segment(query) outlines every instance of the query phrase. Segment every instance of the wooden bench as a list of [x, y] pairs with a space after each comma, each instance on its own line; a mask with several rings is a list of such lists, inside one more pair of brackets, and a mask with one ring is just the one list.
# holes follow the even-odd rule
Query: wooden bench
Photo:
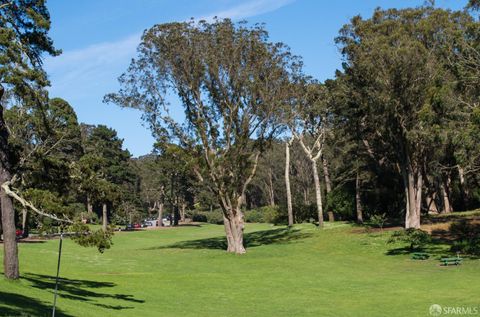
[[431, 256], [427, 253], [423, 252], [416, 252], [412, 254], [412, 259], [417, 260], [425, 260], [429, 258]]
[[444, 266], [453, 265], [458, 265], [462, 264], [462, 261], [463, 259], [459, 257], [455, 257], [451, 258], [441, 258], [440, 260]]

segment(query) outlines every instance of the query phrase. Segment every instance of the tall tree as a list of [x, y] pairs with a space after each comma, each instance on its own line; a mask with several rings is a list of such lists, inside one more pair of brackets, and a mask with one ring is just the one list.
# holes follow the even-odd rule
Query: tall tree
[[352, 19], [350, 24], [344, 26], [336, 40], [345, 58], [345, 71], [353, 88], [352, 96], [365, 114], [364, 124], [369, 126], [374, 140], [387, 149], [383, 156], [396, 164], [403, 179], [405, 202], [405, 228], [419, 228], [425, 169], [429, 162], [434, 146], [442, 138], [438, 128], [446, 125], [448, 121], [454, 119], [455, 102], [451, 99], [453, 78], [446, 66], [445, 54], [449, 43], [450, 35], [461, 33], [466, 16], [460, 12], [452, 12], [431, 7], [422, 7], [417, 9], [391, 10], [376, 10], [371, 18], [365, 20], [358, 16]]
[[131, 185], [135, 183], [135, 175], [129, 161], [130, 157], [130, 153], [122, 148], [123, 144], [123, 140], [118, 137], [116, 131], [103, 125], [88, 128], [84, 127], [84, 149], [85, 153], [79, 162], [79, 169], [77, 176], [80, 180], [79, 184], [82, 190], [89, 198], [87, 203], [93, 203], [101, 207], [103, 229], [107, 229], [109, 210], [120, 199], [125, 200], [134, 199], [130, 196], [132, 192]]
[[[255, 173], [259, 157], [268, 143], [278, 131], [277, 116], [288, 103], [288, 89], [290, 74], [299, 70], [300, 65], [283, 44], [269, 42], [267, 33], [260, 24], [250, 28], [243, 23], [235, 24], [227, 19], [208, 23], [204, 21], [156, 25], [144, 33], [141, 44], [138, 49], [139, 55], [131, 64], [126, 74], [119, 77], [122, 88], [117, 94], [108, 95], [106, 99], [127, 107], [141, 109], [157, 137], [168, 129], [183, 142], [192, 146], [198, 146], [205, 168], [196, 171], [200, 179], [209, 178], [212, 190], [216, 195], [222, 210], [228, 244], [227, 252], [245, 253], [243, 242], [244, 218], [241, 208], [245, 192]], [[185, 111], [185, 125], [177, 124], [168, 113], [168, 103], [166, 95], [174, 91]]]
[[321, 159], [324, 149], [327, 130], [327, 110], [325, 107], [325, 103], [321, 102], [325, 95], [325, 91], [324, 87], [317, 83], [306, 80], [297, 85], [297, 94], [298, 94], [296, 107], [293, 110], [296, 114], [289, 123], [290, 128], [292, 133], [297, 140], [311, 164], [315, 188], [316, 199], [319, 227], [322, 228], [324, 220], [322, 194], [318, 169], [318, 161]]
[[[5, 109], [5, 104], [9, 102], [5, 92], [10, 97], [20, 100], [23, 104], [34, 107], [44, 102], [46, 93], [43, 89], [48, 83], [45, 73], [42, 68], [42, 57], [45, 53], [54, 56], [59, 54], [48, 35], [50, 24], [50, 18], [44, 0], [14, 0], [10, 1], [2, 0], [0, 4], [0, 63], [1, 67], [0, 76], [0, 184], [11, 181], [13, 165], [9, 140], [9, 132], [6, 127], [3, 114]], [[4, 242], [4, 276], [9, 279], [15, 279], [19, 278], [18, 254], [15, 229], [15, 218], [12, 198], [7, 195], [6, 191], [2, 188], [0, 195], [2, 215], [2, 223]]]

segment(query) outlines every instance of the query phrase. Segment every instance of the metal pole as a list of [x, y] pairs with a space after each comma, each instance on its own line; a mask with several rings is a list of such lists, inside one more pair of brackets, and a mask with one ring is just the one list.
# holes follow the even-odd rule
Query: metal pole
[[62, 246], [63, 238], [63, 231], [60, 235], [59, 248], [58, 258], [57, 269], [55, 286], [54, 295], [54, 300], [53, 304], [52, 317], [55, 317], [56, 301], [57, 297], [58, 285], [59, 279], [59, 275], [61, 259]]

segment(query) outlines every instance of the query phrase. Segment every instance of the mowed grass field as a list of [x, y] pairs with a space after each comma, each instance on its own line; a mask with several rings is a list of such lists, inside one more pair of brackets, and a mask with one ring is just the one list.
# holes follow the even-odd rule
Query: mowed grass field
[[[438, 258], [447, 247], [435, 245], [435, 257], [425, 261], [413, 261], [402, 249], [403, 245], [386, 243], [391, 232], [366, 233], [345, 223], [328, 223], [323, 231], [310, 224], [299, 225], [290, 230], [265, 224], [246, 224], [248, 253], [241, 256], [224, 253], [223, 227], [215, 225], [188, 226], [171, 229], [119, 233], [115, 235], [113, 248], [100, 255], [96, 249], [83, 248], [68, 240], [64, 240], [57, 316], [260, 316], [356, 316], [429, 316], [430, 305], [480, 307], [480, 260], [467, 259], [462, 266], [440, 267]], [[58, 240], [51, 240], [44, 243], [20, 243], [21, 280], [13, 282], [0, 279], [0, 316], [49, 316], [53, 299], [54, 277], [56, 270]]]

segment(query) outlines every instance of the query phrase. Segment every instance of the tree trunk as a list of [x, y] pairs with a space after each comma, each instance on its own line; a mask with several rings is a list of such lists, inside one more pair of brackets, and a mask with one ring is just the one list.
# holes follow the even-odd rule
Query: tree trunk
[[440, 188], [443, 201], [443, 213], [448, 213], [452, 212], [452, 209], [448, 192], [447, 188], [448, 184], [448, 181], [444, 181], [446, 182], [440, 184]]
[[87, 212], [90, 217], [93, 215], [93, 207], [90, 200], [90, 198], [87, 194]]
[[175, 202], [173, 206], [173, 224], [174, 226], [178, 226], [179, 222], [180, 215], [179, 212], [179, 206], [178, 197], [176, 197], [175, 200]]
[[305, 206], [309, 205], [310, 202], [309, 201], [308, 196], [309, 198], [309, 193], [308, 188], [303, 188], [303, 195], [304, 205], [307, 205]]
[[468, 198], [469, 194], [468, 186], [465, 181], [464, 170], [464, 169], [459, 165], [457, 166], [458, 170], [460, 185], [461, 197], [462, 195], [463, 209], [466, 210], [467, 210], [469, 206], [468, 202]]
[[247, 253], [243, 244], [243, 239], [244, 223], [243, 214], [239, 206], [236, 210], [230, 209], [227, 215], [224, 215], [224, 222], [225, 230], [227, 238], [227, 252], [239, 254]]
[[361, 185], [360, 181], [360, 177], [358, 169], [357, 170], [356, 176], [355, 191], [356, 213], [357, 219], [357, 223], [363, 223], [363, 208], [361, 198], [360, 184]]
[[324, 224], [323, 221], [323, 212], [322, 197], [320, 183], [317, 166], [317, 164], [316, 160], [311, 159], [313, 174], [315, 186], [316, 198], [317, 209], [318, 215], [319, 227], [322, 228]]
[[[328, 195], [331, 191], [332, 186], [331, 183], [328, 167], [328, 163], [324, 156], [322, 155], [321, 157], [323, 169], [323, 171], [325, 183], [327, 198], [326, 196], [327, 206], [328, 208], [328, 199], [329, 195]], [[329, 210], [328, 211], [328, 216], [329, 222], [333, 222], [334, 220], [334, 215], [333, 211]]]
[[273, 172], [271, 168], [269, 168], [269, 197], [270, 203], [269, 201], [270, 206], [275, 206], [275, 198], [274, 191], [273, 176]]
[[185, 223], [185, 218], [186, 204], [183, 200], [181, 204], [180, 215], [180, 221], [183, 223]]
[[[4, 274], [7, 279], [19, 279], [18, 247], [17, 246], [16, 235], [15, 216], [12, 198], [8, 196], [2, 188], [0, 192], [0, 201], [2, 216], [3, 242], [4, 254]], [[11, 175], [6, 169], [2, 168], [0, 172], [0, 183], [2, 184], [11, 179]]]
[[156, 203], [158, 210], [158, 226], [161, 227], [163, 226], [163, 212], [164, 204], [159, 202]]
[[105, 232], [107, 230], [108, 222], [107, 215], [108, 217], [107, 210], [107, 204], [105, 203], [103, 203], [102, 208], [102, 228]]
[[22, 229], [23, 233], [25, 233], [27, 228], [27, 224], [28, 214], [26, 209], [22, 209]]
[[420, 227], [422, 192], [423, 180], [422, 173], [418, 167], [414, 172], [410, 166], [407, 166], [401, 169], [403, 175], [406, 194], [406, 209], [405, 228], [415, 228], [419, 229]]
[[[3, 259], [4, 265], [4, 274], [7, 279], [19, 279], [19, 267], [17, 243], [16, 238], [15, 215], [12, 198], [8, 196], [2, 188], [0, 192], [0, 200], [2, 224], [3, 236], [3, 241], [4, 255]], [[0, 104], [0, 185], [11, 180], [11, 163], [9, 155], [9, 145], [8, 141], [9, 137], [9, 132], [5, 123], [4, 116], [4, 110], [3, 105]], [[5, 91], [3, 86], [0, 83], [0, 103]]]
[[430, 214], [438, 214], [438, 208], [435, 199], [436, 198], [435, 195], [436, 195], [435, 191], [431, 192], [427, 192], [426, 195], [425, 200], [426, 198], [427, 212]]
[[294, 219], [293, 216], [292, 199], [291, 194], [290, 177], [290, 145], [288, 141], [286, 143], [286, 156], [285, 175], [286, 193], [287, 199], [288, 221], [288, 225], [289, 227], [293, 226]]
[[328, 163], [324, 156], [322, 155], [321, 159], [322, 161], [324, 176], [326, 188], [327, 195], [328, 194], [332, 191], [331, 190], [332, 186], [328, 168]]

